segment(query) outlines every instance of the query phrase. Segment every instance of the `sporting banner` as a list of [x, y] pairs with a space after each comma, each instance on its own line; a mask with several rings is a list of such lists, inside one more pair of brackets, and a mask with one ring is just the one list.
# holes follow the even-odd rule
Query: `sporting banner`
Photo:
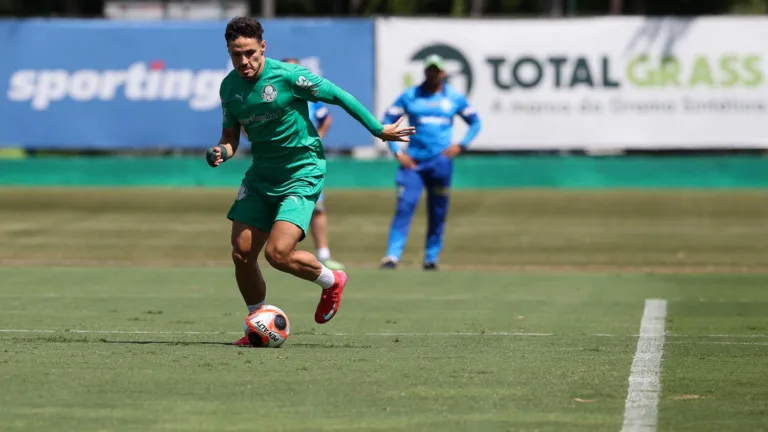
[[[485, 20], [377, 19], [376, 24], [376, 83], [377, 113], [381, 116], [388, 105], [408, 86], [420, 83], [423, 78], [421, 60], [434, 52], [445, 57], [449, 82], [467, 95], [483, 120], [483, 130], [472, 147], [479, 149], [581, 149], [602, 150], [625, 149], [768, 148], [768, 18], [649, 19], [637, 17], [610, 18], [546, 20]], [[458, 138], [466, 129], [460, 119], [456, 119]]]
[[[20, 144], [29, 148], [82, 148], [114, 149], [171, 147], [204, 148], [216, 143], [221, 133], [220, 82], [232, 68], [224, 39], [225, 22], [46, 20], [0, 21], [0, 144]], [[373, 111], [373, 22], [368, 20], [264, 20], [268, 56], [278, 59], [289, 56], [296, 57], [309, 69], [343, 87]], [[331, 107], [333, 124], [324, 142], [327, 148], [340, 148], [372, 144], [370, 134], [339, 107]]]

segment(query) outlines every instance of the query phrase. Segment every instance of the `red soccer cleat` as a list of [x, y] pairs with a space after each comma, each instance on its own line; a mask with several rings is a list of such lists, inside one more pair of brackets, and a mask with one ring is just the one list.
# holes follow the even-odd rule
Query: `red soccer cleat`
[[343, 291], [347, 283], [347, 276], [345, 272], [340, 270], [338, 271], [333, 271], [335, 282], [333, 286], [327, 289], [322, 289], [322, 294], [315, 313], [315, 321], [319, 324], [323, 324], [331, 320], [338, 310], [341, 302]]
[[249, 341], [247, 336], [245, 336], [240, 339], [234, 342], [233, 343], [234, 346], [251, 346], [250, 341]]

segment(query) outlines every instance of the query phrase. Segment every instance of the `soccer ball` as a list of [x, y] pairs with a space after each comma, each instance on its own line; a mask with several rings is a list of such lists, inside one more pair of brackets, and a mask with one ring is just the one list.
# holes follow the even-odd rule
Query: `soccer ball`
[[287, 315], [278, 307], [271, 305], [263, 305], [248, 315], [245, 321], [246, 327], [245, 333], [251, 345], [257, 347], [278, 347], [286, 341], [290, 332], [290, 325]]

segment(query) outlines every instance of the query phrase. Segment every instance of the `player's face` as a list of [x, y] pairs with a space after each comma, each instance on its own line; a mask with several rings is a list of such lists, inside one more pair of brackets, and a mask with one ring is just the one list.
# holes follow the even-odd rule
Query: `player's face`
[[443, 71], [438, 68], [434, 66], [430, 66], [425, 69], [425, 79], [427, 83], [431, 86], [436, 86], [444, 79], [445, 75]]
[[264, 52], [266, 48], [266, 42], [251, 38], [240, 37], [228, 43], [228, 50], [234, 69], [244, 78], [249, 79], [253, 78], [259, 74], [262, 68], [264, 61]]

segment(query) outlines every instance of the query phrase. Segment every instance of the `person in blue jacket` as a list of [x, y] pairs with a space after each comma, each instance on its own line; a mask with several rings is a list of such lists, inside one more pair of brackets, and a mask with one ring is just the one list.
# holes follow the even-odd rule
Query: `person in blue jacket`
[[[419, 130], [411, 139], [406, 151], [393, 142], [387, 143], [400, 164], [396, 177], [397, 193], [397, 206], [390, 228], [386, 255], [379, 266], [384, 269], [396, 269], [404, 249], [413, 215], [420, 199], [423, 189], [427, 190], [428, 219], [427, 234], [423, 264], [424, 270], [436, 270], [443, 243], [443, 237], [448, 209], [454, 158], [465, 150], [481, 130], [481, 122], [477, 114], [464, 95], [447, 83], [444, 60], [439, 55], [431, 55], [424, 60], [425, 81], [405, 90], [387, 110], [383, 122], [389, 124], [406, 114], [410, 124]], [[453, 142], [453, 119], [457, 114], [470, 126], [465, 135], [457, 144]]]

